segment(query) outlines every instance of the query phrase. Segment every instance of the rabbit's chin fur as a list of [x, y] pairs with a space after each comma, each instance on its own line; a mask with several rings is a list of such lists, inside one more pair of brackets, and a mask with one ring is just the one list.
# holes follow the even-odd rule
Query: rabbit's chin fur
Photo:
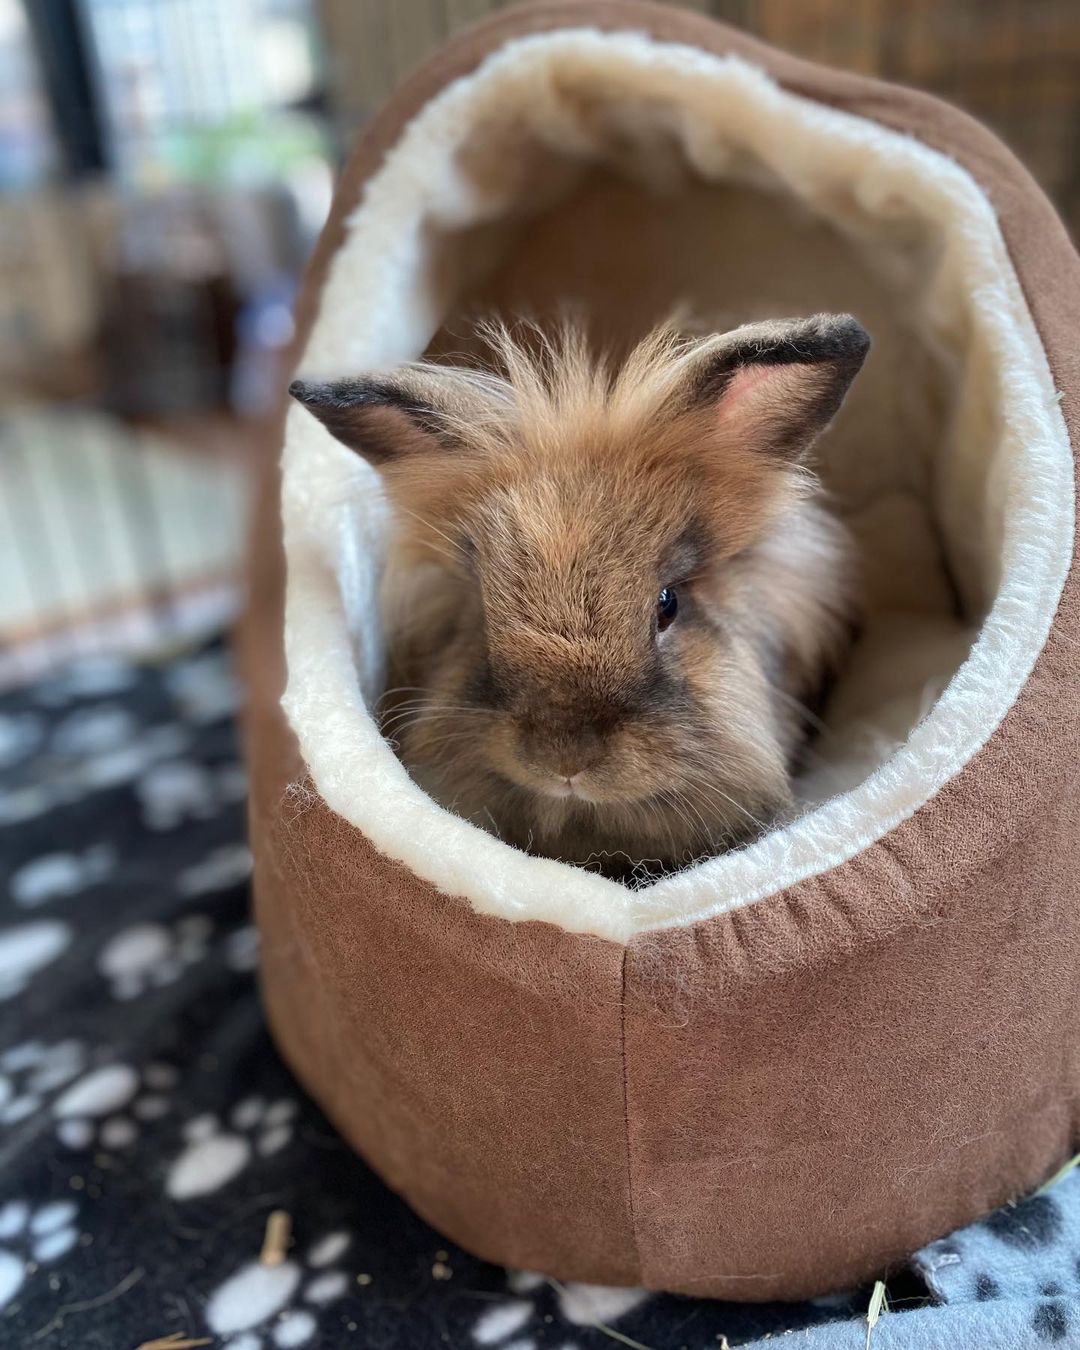
[[[390, 659], [388, 688], [379, 706], [383, 730], [414, 778], [439, 802], [522, 849], [622, 875], [652, 875], [745, 842], [791, 808], [791, 771], [803, 746], [817, 696], [846, 648], [855, 620], [853, 551], [844, 528], [822, 504], [801, 453], [833, 413], [865, 353], [866, 335], [847, 317], [742, 329], [721, 338], [686, 339], [669, 328], [651, 336], [614, 372], [595, 361], [582, 334], [569, 328], [554, 340], [532, 330], [529, 345], [501, 328], [489, 331], [503, 374], [416, 365], [374, 380], [292, 388], [338, 437], [375, 463], [396, 516], [381, 595]], [[680, 611], [669, 627], [661, 623], [656, 599], [664, 587], [675, 587]]]

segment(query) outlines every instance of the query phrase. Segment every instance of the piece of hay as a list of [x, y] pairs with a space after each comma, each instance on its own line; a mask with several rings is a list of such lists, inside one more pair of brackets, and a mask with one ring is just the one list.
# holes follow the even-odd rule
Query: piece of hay
[[288, 1212], [280, 1209], [271, 1212], [267, 1220], [264, 1238], [259, 1259], [261, 1265], [271, 1267], [281, 1265], [286, 1257], [291, 1241], [291, 1217]]
[[888, 1311], [886, 1296], [886, 1286], [884, 1281], [879, 1280], [875, 1282], [871, 1297], [867, 1315], [868, 1328], [866, 1342], [867, 1350], [870, 1348], [873, 1331], [882, 1314]]
[[1076, 1154], [1064, 1163], [1039, 1189], [1038, 1194], [1044, 1193], [1050, 1190], [1080, 1165], [1080, 1154]]
[[167, 1336], [142, 1343], [136, 1350], [195, 1350], [199, 1347], [205, 1347], [212, 1344], [212, 1338], [185, 1338], [181, 1332], [174, 1332]]

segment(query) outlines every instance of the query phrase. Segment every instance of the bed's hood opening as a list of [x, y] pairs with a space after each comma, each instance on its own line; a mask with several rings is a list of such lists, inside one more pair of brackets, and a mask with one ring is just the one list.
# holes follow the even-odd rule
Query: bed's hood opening
[[568, 301], [596, 316], [599, 338], [627, 342], [682, 301], [713, 328], [769, 314], [852, 309], [873, 333], [874, 352], [821, 452], [821, 474], [862, 543], [871, 622], [829, 713], [833, 737], [802, 784], [805, 801], [827, 800], [754, 844], [637, 891], [549, 860], [526, 857], [435, 805], [410, 781], [365, 709], [382, 676], [376, 592], [386, 522], [373, 474], [300, 407], [290, 411], [284, 459], [283, 511], [288, 569], [285, 640], [289, 674], [285, 705], [316, 787], [335, 810], [419, 874], [485, 912], [545, 920], [623, 941], [646, 928], [688, 922], [754, 900], [851, 857], [915, 810], [970, 759], [1014, 701], [1047, 634], [1072, 548], [1072, 458], [1047, 366], [989, 203], [972, 178], [943, 155], [873, 123], [784, 93], [754, 67], [636, 36], [573, 30], [514, 42], [438, 95], [412, 123], [369, 184], [330, 272], [302, 368], [306, 374], [339, 375], [467, 347], [468, 314], [492, 310], [549, 314]]

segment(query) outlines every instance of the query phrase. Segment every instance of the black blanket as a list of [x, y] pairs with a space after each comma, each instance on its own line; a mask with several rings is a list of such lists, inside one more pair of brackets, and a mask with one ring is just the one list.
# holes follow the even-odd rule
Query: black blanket
[[284, 1068], [267, 1036], [255, 985], [257, 942], [248, 914], [249, 857], [244, 842], [244, 784], [232, 722], [237, 696], [224, 650], [216, 647], [153, 668], [94, 659], [0, 701], [0, 1246], [0, 1346], [127, 1350], [160, 1341], [248, 1350], [488, 1347], [504, 1350], [718, 1347], [866, 1311], [868, 1293], [803, 1305], [736, 1305], [555, 1284], [529, 1272], [508, 1272], [474, 1260], [426, 1226], [343, 1143]]

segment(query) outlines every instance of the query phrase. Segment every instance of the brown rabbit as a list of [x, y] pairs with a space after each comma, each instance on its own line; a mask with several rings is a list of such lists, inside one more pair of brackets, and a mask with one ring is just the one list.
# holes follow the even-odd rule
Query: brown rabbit
[[384, 727], [412, 775], [437, 800], [519, 847], [612, 871], [680, 865], [747, 840], [791, 805], [791, 768], [804, 740], [805, 711], [844, 650], [854, 620], [854, 558], [846, 532], [816, 498], [816, 481], [802, 464], [809, 447], [835, 414], [869, 347], [866, 332], [847, 315], [748, 325], [726, 334], [690, 339], [667, 325], [644, 340], [617, 369], [592, 357], [584, 333], [571, 325], [548, 337], [534, 327], [484, 329], [500, 373], [420, 363], [381, 374], [329, 383], [294, 382], [290, 392], [379, 471], [398, 521], [383, 587], [393, 675]]

